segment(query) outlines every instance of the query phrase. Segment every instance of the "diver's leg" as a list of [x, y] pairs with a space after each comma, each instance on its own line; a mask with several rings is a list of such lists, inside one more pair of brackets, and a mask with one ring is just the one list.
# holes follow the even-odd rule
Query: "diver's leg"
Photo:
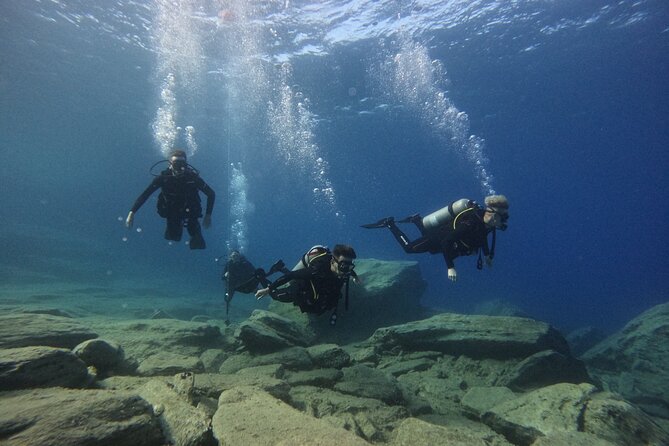
[[192, 217], [187, 219], [187, 229], [191, 238], [189, 244], [190, 249], [205, 249], [206, 245], [205, 241], [201, 233], [201, 229], [199, 221], [197, 218]]
[[393, 220], [388, 220], [386, 223], [386, 227], [389, 229], [397, 241], [402, 247], [406, 253], [421, 253], [427, 251], [423, 249], [424, 239], [422, 238], [412, 241], [398, 228]]
[[182, 236], [183, 230], [183, 219], [179, 217], [170, 216], [166, 218], [166, 226], [164, 238], [167, 240], [176, 241], [180, 241]]

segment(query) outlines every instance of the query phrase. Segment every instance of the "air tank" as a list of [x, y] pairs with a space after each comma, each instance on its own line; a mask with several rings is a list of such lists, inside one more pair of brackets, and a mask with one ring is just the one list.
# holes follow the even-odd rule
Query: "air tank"
[[438, 227], [449, 224], [461, 212], [469, 208], [477, 206], [475, 202], [466, 198], [462, 198], [422, 218], [423, 227], [427, 230], [432, 230]]

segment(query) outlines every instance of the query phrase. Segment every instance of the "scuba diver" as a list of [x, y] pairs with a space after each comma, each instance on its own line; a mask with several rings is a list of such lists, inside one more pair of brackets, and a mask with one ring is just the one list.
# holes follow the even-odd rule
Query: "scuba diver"
[[226, 306], [226, 316], [228, 315], [230, 302], [236, 292], [247, 294], [255, 293], [260, 285], [267, 286], [271, 283], [266, 277], [280, 271], [285, 273], [289, 271], [285, 267], [284, 263], [280, 260], [273, 265], [267, 273], [262, 268], [255, 268], [249, 260], [237, 250], [232, 250], [229, 255], [225, 266], [222, 273], [222, 280], [226, 282], [225, 296]]
[[205, 249], [206, 244], [201, 232], [200, 224], [198, 219], [203, 216], [199, 191], [203, 192], [207, 197], [206, 211], [203, 221], [203, 226], [208, 229], [211, 224], [211, 216], [215, 199], [215, 192], [199, 177], [199, 172], [187, 163], [186, 153], [181, 150], [174, 150], [168, 158], [169, 167], [158, 174], [142, 194], [137, 198], [126, 219], [126, 224], [128, 228], [132, 227], [135, 214], [144, 203], [157, 189], [161, 189], [157, 203], [157, 212], [161, 217], [166, 219], [165, 239], [180, 242], [185, 225], [191, 238], [189, 242], [190, 249]]
[[[393, 217], [384, 218], [374, 223], [361, 226], [368, 229], [381, 228], [388, 228], [407, 254], [428, 252], [432, 254], [442, 253], [446, 262], [448, 270], [448, 278], [452, 281], [457, 281], [457, 274], [454, 263], [454, 259], [460, 256], [478, 254], [477, 268], [482, 269], [482, 259], [481, 252], [485, 256], [487, 265], [492, 267], [496, 237], [496, 229], [506, 230], [509, 216], [508, 212], [509, 204], [507, 198], [503, 195], [492, 195], [485, 198], [485, 206], [481, 206], [471, 200], [464, 198], [456, 201], [447, 206], [424, 217], [416, 214], [399, 221], [399, 223], [414, 223], [421, 233], [421, 237], [412, 241], [397, 227]], [[492, 232], [492, 243], [489, 248], [487, 235]]]
[[305, 254], [292, 271], [282, 270], [284, 274], [275, 281], [256, 292], [255, 296], [258, 300], [269, 294], [273, 300], [289, 303], [299, 307], [302, 312], [320, 315], [329, 310], [334, 310], [330, 318], [330, 325], [336, 324], [338, 303], [342, 296], [342, 287], [345, 286], [345, 308], [348, 309], [348, 285], [351, 278], [357, 283], [362, 283], [354, 271], [355, 266], [353, 260], [357, 257], [354, 249], [347, 245], [337, 244], [331, 252], [328, 248], [318, 245], [313, 247]]

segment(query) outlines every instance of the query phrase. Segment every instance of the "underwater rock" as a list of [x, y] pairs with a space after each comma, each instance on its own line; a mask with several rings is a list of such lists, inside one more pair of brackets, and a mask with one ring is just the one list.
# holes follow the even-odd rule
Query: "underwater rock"
[[[103, 339], [113, 339], [122, 346], [127, 360], [142, 363], [155, 354], [170, 353], [183, 356], [199, 357], [205, 351], [213, 348], [222, 350], [230, 347], [222, 335], [219, 327], [207, 324], [171, 319], [165, 319], [153, 320], [146, 319], [130, 321], [111, 321], [107, 320], [90, 322]], [[180, 371], [189, 371], [187, 370], [174, 370], [166, 373], [171, 375]]]
[[354, 366], [342, 369], [344, 375], [342, 380], [335, 385], [335, 390], [344, 393], [357, 396], [377, 399], [392, 405], [398, 405], [403, 403], [402, 393], [395, 378], [386, 374], [381, 371], [362, 365], [352, 365]]
[[234, 373], [246, 368], [271, 364], [282, 364], [286, 369], [293, 370], [309, 370], [314, 366], [311, 358], [306, 349], [302, 347], [292, 347], [277, 352], [261, 355], [253, 355], [246, 353], [231, 356], [223, 362], [219, 370], [220, 373]]
[[518, 364], [508, 375], [508, 381], [499, 384], [505, 385], [514, 390], [530, 390], [558, 383], [572, 383], [576, 384], [585, 383], [591, 383], [592, 381], [588, 374], [583, 362], [570, 356], [562, 354], [552, 350], [547, 350], [535, 354], [527, 358]]
[[203, 352], [199, 357], [204, 367], [204, 372], [212, 373], [218, 371], [221, 365], [230, 355], [230, 354], [219, 349], [208, 349]]
[[[349, 291], [349, 310], [345, 310], [344, 297], [339, 303], [337, 314], [337, 322], [335, 326], [330, 325], [331, 310], [319, 316], [301, 313], [298, 307], [285, 303], [272, 301], [268, 307], [271, 311], [293, 320], [314, 332], [319, 342], [328, 342], [340, 345], [363, 340], [371, 336], [375, 329], [415, 319], [427, 317], [427, 310], [420, 305], [420, 299], [426, 287], [426, 283], [422, 278], [418, 263], [414, 261], [385, 261], [373, 259], [358, 259], [356, 263], [356, 272], [363, 282], [362, 286], [350, 282]], [[345, 295], [345, 287], [341, 291]]]
[[531, 446], [617, 446], [617, 445], [608, 441], [591, 434], [582, 432], [551, 432], [543, 436], [538, 438]]
[[42, 346], [0, 350], [0, 389], [7, 390], [24, 389], [38, 387], [86, 387], [90, 382], [87, 367], [78, 357], [69, 350]]
[[441, 426], [433, 424], [414, 418], [406, 418], [399, 426], [394, 433], [394, 437], [388, 446], [431, 446], [438, 445], [461, 446], [510, 446], [511, 444], [502, 437], [483, 429], [476, 430], [462, 426]]
[[246, 321], [242, 322], [236, 332], [235, 335], [249, 351], [267, 353], [295, 346], [310, 346], [314, 339], [314, 333], [306, 327], [298, 325], [295, 321], [264, 310], [254, 310], [252, 314]]
[[235, 374], [194, 374], [194, 393], [199, 397], [213, 398], [218, 399], [221, 393], [225, 391], [240, 387], [254, 387], [260, 389], [277, 398], [283, 400], [287, 400], [290, 388], [286, 382], [263, 373], [249, 373], [249, 369], [245, 369]]
[[142, 361], [137, 369], [137, 373], [144, 376], [173, 375], [182, 372], [204, 372], [204, 366], [198, 357], [187, 356], [169, 352], [162, 352], [153, 355]]
[[59, 445], [77, 446], [102, 445], [127, 446], [163, 446], [166, 442], [160, 428], [158, 418], [154, 416], [151, 405], [137, 395], [117, 391], [99, 390], [74, 390], [58, 388], [51, 388], [38, 391], [25, 391], [9, 392], [2, 394], [0, 402], [0, 436], [3, 444], [28, 446]]
[[529, 445], [541, 437], [558, 432], [586, 432], [618, 445], [659, 445], [669, 437], [669, 433], [665, 431], [641, 411], [612, 394], [598, 392], [596, 388], [589, 384], [568, 384], [564, 383], [542, 388], [497, 405], [482, 415], [482, 421], [513, 443], [520, 445]]
[[351, 361], [350, 355], [340, 347], [335, 344], [321, 344], [306, 348], [308, 353], [312, 359], [314, 366], [322, 368], [331, 368], [340, 369], [349, 365]]
[[669, 348], [669, 302], [654, 307], [633, 319], [619, 332], [613, 335], [588, 351], [582, 357], [591, 375], [600, 381], [605, 389], [621, 394], [624, 398], [634, 403], [651, 415], [669, 420]]
[[471, 418], [478, 419], [484, 413], [498, 404], [515, 399], [517, 395], [508, 388], [499, 386], [491, 387], [476, 386], [469, 389], [462, 398], [461, 403], [465, 410], [464, 413]]
[[85, 341], [74, 348], [73, 353], [79, 357], [86, 365], [95, 367], [100, 376], [104, 376], [118, 368], [126, 370], [129, 368], [124, 363], [124, 354], [123, 350], [119, 344], [112, 341], [103, 340], [98, 338]]
[[77, 345], [86, 340], [99, 337], [89, 328], [70, 318], [45, 314], [21, 313], [0, 316], [0, 348], [12, 348], [32, 346], [46, 346], [72, 349]]
[[378, 369], [383, 371], [396, 377], [412, 372], [418, 372], [427, 370], [435, 364], [436, 360], [425, 357], [420, 358], [411, 358], [407, 359], [403, 358], [391, 362], [385, 361], [381, 364], [379, 364]]
[[317, 386], [321, 388], [332, 388], [335, 384], [337, 382], [341, 380], [343, 376], [343, 372], [340, 370], [332, 368], [319, 368], [313, 370], [307, 371], [289, 372], [285, 378], [286, 382], [292, 387], [299, 386]]
[[206, 446], [212, 444], [213, 438], [210, 421], [205, 412], [191, 405], [190, 401], [176, 391], [174, 387], [160, 380], [150, 380], [139, 392], [140, 396], [150, 403], [159, 417], [163, 432], [169, 444], [177, 446]]
[[368, 341], [383, 351], [401, 350], [406, 351], [437, 351], [451, 355], [466, 355], [473, 358], [490, 358], [505, 359], [526, 357], [538, 352], [551, 349], [568, 356], [569, 350], [567, 343], [559, 332], [546, 323], [523, 318], [468, 315], [445, 313], [427, 319], [378, 329]]
[[355, 433], [366, 440], [375, 442], [386, 441], [397, 424], [409, 415], [406, 409], [401, 406], [390, 406], [377, 399], [345, 394], [332, 390], [309, 386], [298, 386], [291, 389], [290, 396], [290, 404], [306, 413], [327, 421], [335, 426]]
[[214, 435], [220, 444], [241, 445], [305, 445], [309, 444], [321, 446], [358, 446], [369, 445], [369, 443], [343, 428], [336, 428], [327, 422], [305, 414], [261, 390], [250, 387], [240, 387], [223, 392], [220, 397], [218, 409], [212, 420]]
[[566, 338], [573, 356], [579, 357], [587, 351], [605, 339], [606, 335], [599, 329], [592, 327], [583, 327], [569, 333]]

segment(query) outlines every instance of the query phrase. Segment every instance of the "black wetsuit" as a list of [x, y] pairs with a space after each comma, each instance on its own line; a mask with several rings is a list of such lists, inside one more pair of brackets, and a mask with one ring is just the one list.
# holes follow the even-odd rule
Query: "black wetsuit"
[[347, 279], [332, 272], [330, 265], [332, 255], [328, 254], [311, 261], [308, 267], [301, 269], [287, 272], [281, 277], [269, 285], [270, 295], [273, 299], [283, 302], [290, 302], [299, 307], [302, 312], [320, 314], [330, 309], [336, 309], [339, 300], [342, 296], [341, 290]]
[[408, 253], [421, 253], [428, 252], [432, 254], [442, 253], [448, 268], [455, 268], [454, 259], [460, 256], [475, 254], [480, 248], [487, 257], [490, 253], [487, 236], [492, 230], [483, 222], [484, 209], [475, 207], [461, 212], [454, 220], [445, 225], [429, 230], [425, 229], [422, 224], [422, 218], [418, 217], [412, 220], [420, 230], [422, 236], [412, 242], [395, 224], [393, 220], [388, 223], [388, 227], [402, 247]]
[[253, 264], [246, 259], [247, 258], [240, 254], [237, 258], [228, 260], [223, 271], [223, 279], [227, 282], [226, 293], [231, 300], [233, 295], [236, 291], [247, 294], [254, 293], [258, 288], [260, 281], [259, 277], [260, 273]]
[[175, 177], [170, 169], [165, 169], [157, 176], [153, 180], [143, 193], [138, 197], [131, 209], [134, 214], [157, 189], [162, 189], [158, 199], [158, 214], [166, 220], [165, 240], [181, 241], [184, 224], [186, 225], [188, 232], [191, 237], [189, 244], [191, 249], [204, 249], [206, 245], [202, 235], [198, 218], [202, 217], [202, 210], [199, 191], [203, 192], [207, 197], [206, 215], [211, 215], [215, 199], [215, 193], [199, 176], [197, 172], [192, 169], [188, 169], [181, 175]]

